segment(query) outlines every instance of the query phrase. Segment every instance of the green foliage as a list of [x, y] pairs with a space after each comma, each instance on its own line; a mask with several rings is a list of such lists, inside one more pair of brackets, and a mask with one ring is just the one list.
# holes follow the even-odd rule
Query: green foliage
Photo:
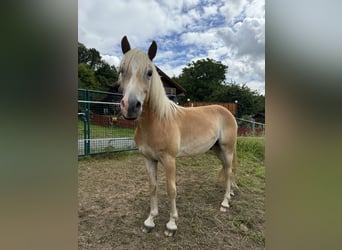
[[174, 79], [187, 90], [187, 94], [186, 99], [189, 98], [194, 101], [210, 101], [210, 97], [207, 93], [211, 93], [217, 89], [224, 82], [225, 78], [225, 74], [228, 68], [228, 67], [220, 62], [207, 58], [190, 63], [187, 67], [183, 68], [181, 75]]
[[109, 64], [102, 60], [101, 63], [98, 68], [95, 72], [95, 77], [98, 82], [101, 83], [101, 89], [108, 89], [118, 78], [118, 74], [114, 66], [110, 66]]
[[93, 70], [89, 68], [89, 66], [83, 63], [82, 63], [78, 65], [78, 86], [79, 88], [90, 89], [95, 89], [95, 90], [100, 88], [100, 84], [96, 81], [95, 74]]
[[247, 115], [253, 115], [259, 112], [264, 112], [265, 108], [265, 97], [250, 89], [246, 84], [240, 85], [234, 83], [222, 85], [213, 92], [210, 96], [210, 100], [216, 102], [233, 102], [238, 101], [238, 109], [237, 116], [239, 117]]
[[78, 87], [82, 88], [107, 91], [118, 78], [118, 73], [115, 67], [110, 65], [103, 60], [101, 58], [100, 54], [97, 50], [93, 48], [89, 49], [85, 47], [82, 43], [78, 43]]
[[85, 63], [83, 64], [87, 64], [88, 60], [88, 51], [86, 47], [81, 43], [78, 43], [78, 64]]
[[78, 64], [83, 63], [87, 65], [92, 69], [94, 70], [98, 67], [97, 66], [101, 64], [101, 58], [100, 54], [95, 48], [87, 49], [82, 43], [78, 43]]
[[185, 103], [189, 98], [191, 101], [210, 102], [233, 102], [238, 101], [238, 111], [237, 116], [249, 115], [253, 115], [259, 112], [264, 112], [265, 108], [265, 97], [252, 90], [245, 84], [239, 85], [241, 84], [231, 83], [229, 84], [225, 82], [225, 77], [228, 67], [220, 62], [207, 58], [188, 64], [187, 67], [183, 68], [182, 72], [179, 77], [174, 77], [173, 79], [186, 89], [186, 96], [179, 99], [180, 103]]

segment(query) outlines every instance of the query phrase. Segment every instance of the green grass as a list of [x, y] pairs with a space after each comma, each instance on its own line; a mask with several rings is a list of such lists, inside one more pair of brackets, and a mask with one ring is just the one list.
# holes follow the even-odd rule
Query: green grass
[[265, 186], [265, 178], [264, 155], [265, 153], [264, 138], [260, 137], [239, 137], [237, 146], [238, 162], [238, 172], [237, 177], [239, 184], [247, 189], [252, 192], [264, 192]]
[[[91, 135], [90, 135], [92, 139], [99, 138], [114, 138], [129, 137], [133, 137], [134, 135], [134, 129], [124, 128], [119, 127], [115, 126], [107, 127], [96, 125], [91, 123], [90, 126]], [[84, 122], [80, 120], [78, 120], [78, 138], [81, 139], [84, 137]]]

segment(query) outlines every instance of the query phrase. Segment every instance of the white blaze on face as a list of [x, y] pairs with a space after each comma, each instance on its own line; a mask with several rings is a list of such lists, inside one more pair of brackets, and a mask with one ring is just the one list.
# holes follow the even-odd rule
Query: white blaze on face
[[[144, 83], [143, 82], [143, 78], [141, 81], [138, 77], [142, 78], [144, 76], [138, 76], [138, 69], [133, 65], [130, 67], [131, 71], [128, 75], [130, 77], [127, 83], [125, 84], [124, 89], [124, 95], [122, 99], [120, 104], [122, 112], [126, 118], [129, 112], [130, 111], [128, 110], [133, 108], [128, 105], [132, 105], [136, 106], [138, 102], [139, 103], [142, 104], [146, 95], [143, 87]], [[140, 109], [142, 108], [141, 106]]]

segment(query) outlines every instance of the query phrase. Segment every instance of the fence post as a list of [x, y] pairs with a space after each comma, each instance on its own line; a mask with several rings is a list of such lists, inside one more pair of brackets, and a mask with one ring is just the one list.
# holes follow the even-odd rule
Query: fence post
[[254, 119], [251, 119], [252, 127], [252, 135], [255, 136], [255, 123]]
[[89, 155], [90, 153], [90, 103], [90, 99], [88, 90], [86, 88], [85, 93], [86, 106], [85, 111], [86, 122], [85, 137], [86, 137], [85, 144], [85, 155]]

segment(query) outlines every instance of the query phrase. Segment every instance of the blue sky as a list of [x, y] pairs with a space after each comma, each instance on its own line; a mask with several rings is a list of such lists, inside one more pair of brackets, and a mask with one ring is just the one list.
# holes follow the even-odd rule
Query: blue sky
[[208, 57], [219, 61], [228, 66], [226, 78], [228, 82], [232, 81], [246, 85], [264, 95], [265, 88], [265, 0], [171, 0], [78, 0], [78, 40], [87, 47], [97, 49], [101, 54], [102, 58], [112, 65], [118, 66], [122, 55], [120, 44], [122, 36], [127, 35], [132, 47], [140, 48], [146, 51], [153, 40], [157, 42], [158, 50], [154, 63], [171, 77], [178, 76], [186, 65], [194, 61]]

